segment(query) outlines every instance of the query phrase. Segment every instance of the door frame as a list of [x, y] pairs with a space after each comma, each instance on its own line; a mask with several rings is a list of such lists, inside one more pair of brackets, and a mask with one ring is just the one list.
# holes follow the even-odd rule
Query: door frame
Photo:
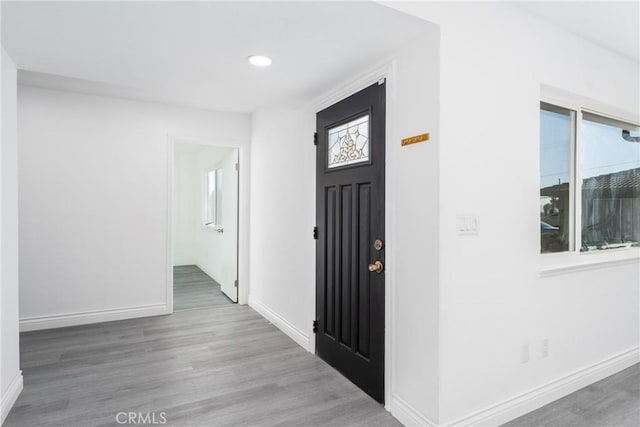
[[[317, 98], [311, 105], [314, 115], [326, 108], [378, 82], [382, 79], [386, 79], [385, 154], [385, 206], [391, 206], [395, 197], [390, 178], [395, 165], [393, 142], [397, 140], [395, 133], [396, 85], [395, 79], [396, 61], [392, 59], [368, 70], [355, 78]], [[394, 262], [394, 245], [395, 233], [393, 227], [395, 214], [393, 209], [385, 209], [385, 266], [383, 274], [385, 274], [385, 335], [384, 386], [385, 406], [388, 410], [393, 399], [393, 380], [394, 376], [392, 360], [394, 359], [396, 350], [394, 338], [393, 319], [393, 307], [395, 275]], [[314, 283], [313, 302], [315, 319], [316, 296]], [[313, 345], [315, 350], [315, 340]]]
[[174, 310], [173, 291], [173, 269], [174, 259], [173, 228], [174, 208], [173, 203], [175, 190], [174, 186], [175, 166], [175, 148], [177, 144], [192, 144], [216, 147], [234, 148], [238, 150], [238, 201], [237, 260], [238, 304], [243, 305], [248, 304], [249, 282], [248, 284], [249, 270], [249, 190], [248, 146], [246, 142], [230, 139], [216, 140], [218, 139], [186, 136], [175, 134], [169, 134], [167, 138], [167, 168], [168, 172], [167, 187], [167, 253], [166, 288], [167, 314], [172, 314]]

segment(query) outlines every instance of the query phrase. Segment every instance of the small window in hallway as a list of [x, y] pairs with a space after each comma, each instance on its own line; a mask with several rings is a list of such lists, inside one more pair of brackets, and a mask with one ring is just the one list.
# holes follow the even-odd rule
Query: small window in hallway
[[222, 225], [222, 169], [212, 169], [207, 172], [206, 178], [205, 201], [204, 205], [205, 207], [205, 226], [218, 226]]

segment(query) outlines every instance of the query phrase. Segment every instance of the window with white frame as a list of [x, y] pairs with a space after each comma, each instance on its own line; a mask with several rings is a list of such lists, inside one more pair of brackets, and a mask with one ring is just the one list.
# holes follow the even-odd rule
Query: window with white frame
[[640, 246], [640, 129], [638, 125], [579, 109], [572, 109], [543, 102], [540, 105], [540, 239], [542, 253], [574, 251], [588, 252], [627, 247]]
[[206, 172], [205, 181], [204, 208], [204, 222], [205, 226], [222, 226], [222, 169], [211, 169]]

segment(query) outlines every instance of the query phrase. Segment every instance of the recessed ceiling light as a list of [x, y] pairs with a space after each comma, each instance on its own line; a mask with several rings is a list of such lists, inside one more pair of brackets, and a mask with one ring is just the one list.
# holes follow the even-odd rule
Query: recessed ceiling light
[[271, 58], [264, 56], [257, 55], [253, 55], [248, 57], [248, 60], [252, 65], [260, 67], [264, 67], [268, 66], [272, 64], [272, 62]]

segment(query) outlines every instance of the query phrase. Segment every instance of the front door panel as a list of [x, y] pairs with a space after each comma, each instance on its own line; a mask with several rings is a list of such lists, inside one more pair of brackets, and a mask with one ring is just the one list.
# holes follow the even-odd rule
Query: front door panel
[[316, 336], [317, 354], [379, 402], [384, 400], [384, 237], [385, 109], [385, 84], [375, 84], [318, 113], [317, 118], [318, 145], [317, 162], [317, 216], [318, 238], [317, 244], [316, 315], [318, 326]]

